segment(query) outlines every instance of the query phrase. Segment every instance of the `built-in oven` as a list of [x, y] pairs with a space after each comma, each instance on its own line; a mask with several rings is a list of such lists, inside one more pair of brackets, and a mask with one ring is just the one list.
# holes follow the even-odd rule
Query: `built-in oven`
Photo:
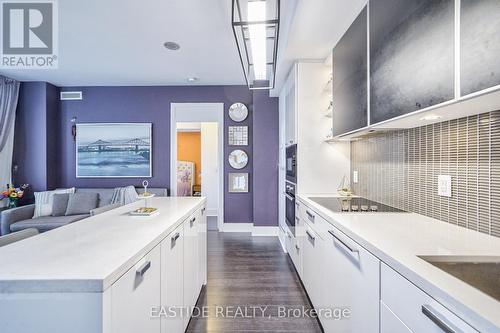
[[286, 203], [285, 208], [286, 206], [286, 215], [285, 213], [286, 218], [286, 222], [289, 228], [291, 233], [295, 236], [295, 222], [296, 224], [295, 215], [295, 184], [294, 184], [290, 182], [285, 182], [285, 191]]
[[297, 146], [295, 143], [294, 145], [288, 146], [286, 149], [286, 180], [293, 183], [297, 184]]

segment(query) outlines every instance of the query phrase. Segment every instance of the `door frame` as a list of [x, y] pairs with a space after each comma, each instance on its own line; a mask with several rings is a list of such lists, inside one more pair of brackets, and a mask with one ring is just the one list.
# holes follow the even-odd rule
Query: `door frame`
[[[170, 103], [170, 189], [173, 197], [177, 195], [177, 172], [177, 128], [176, 126], [177, 122], [213, 122], [218, 124], [218, 147], [219, 151], [218, 162], [218, 171], [219, 179], [218, 183], [219, 191], [219, 201], [217, 218], [217, 224], [219, 231], [223, 231], [224, 215], [224, 103]], [[209, 210], [206, 215], [210, 215]]]

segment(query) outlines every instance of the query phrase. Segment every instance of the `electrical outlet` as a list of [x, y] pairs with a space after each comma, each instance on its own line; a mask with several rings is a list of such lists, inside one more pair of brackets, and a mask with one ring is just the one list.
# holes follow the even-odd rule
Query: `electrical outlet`
[[358, 183], [358, 171], [353, 171], [353, 183]]
[[452, 196], [452, 192], [451, 188], [452, 186], [452, 179], [450, 175], [438, 175], [438, 195], [441, 196], [450, 197]]

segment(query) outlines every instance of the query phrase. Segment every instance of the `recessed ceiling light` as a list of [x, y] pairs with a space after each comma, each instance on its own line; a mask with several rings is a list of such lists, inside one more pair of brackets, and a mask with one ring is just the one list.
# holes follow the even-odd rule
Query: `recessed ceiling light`
[[437, 120], [442, 118], [442, 116], [438, 115], [428, 115], [426, 116], [425, 116], [419, 119], [423, 121], [428, 121]]
[[164, 43], [164, 47], [170, 50], [178, 50], [180, 49], [180, 45], [178, 43], [169, 41]]
[[199, 78], [195, 77], [189, 77], [188, 76], [187, 81], [191, 83], [195, 82], [199, 80]]

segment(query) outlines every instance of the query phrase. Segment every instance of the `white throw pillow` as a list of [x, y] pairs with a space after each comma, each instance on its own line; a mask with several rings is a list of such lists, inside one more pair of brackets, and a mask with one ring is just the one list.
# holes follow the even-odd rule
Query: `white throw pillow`
[[76, 188], [71, 188], [65, 189], [61, 189], [50, 191], [36, 192], [34, 193], [35, 199], [35, 207], [33, 219], [34, 218], [53, 215], [52, 214], [53, 198], [54, 194], [65, 193], [74, 193]]

